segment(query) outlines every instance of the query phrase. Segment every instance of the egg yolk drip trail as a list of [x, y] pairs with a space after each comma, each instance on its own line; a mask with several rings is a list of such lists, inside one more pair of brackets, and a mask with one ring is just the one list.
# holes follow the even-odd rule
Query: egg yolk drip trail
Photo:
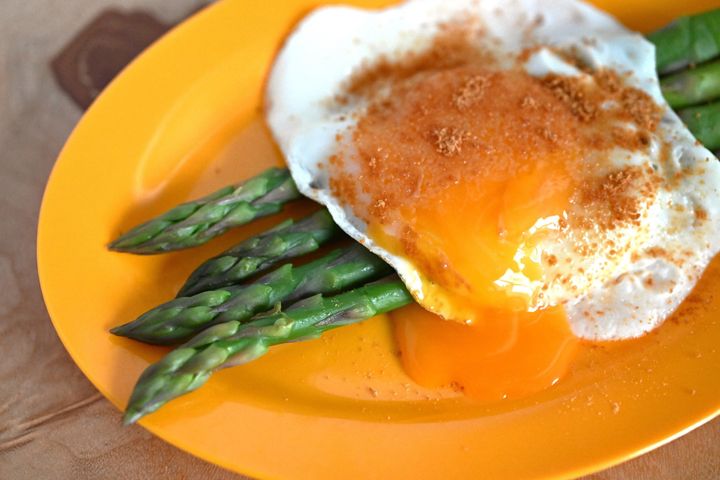
[[614, 171], [606, 153], [618, 147], [626, 151], [646, 149], [661, 112], [645, 93], [623, 86], [620, 76], [605, 70], [574, 77], [554, 75], [533, 77], [520, 66], [531, 51], [519, 56], [515, 67], [498, 69], [492, 58], [456, 38], [438, 41], [428, 52], [394, 63], [383, 61], [357, 72], [347, 87], [347, 95], [365, 99], [367, 106], [352, 129], [339, 139], [339, 153], [331, 160], [331, 186], [335, 194], [368, 224], [368, 235], [388, 251], [413, 263], [422, 276], [422, 292], [413, 292], [424, 307], [459, 322], [444, 322], [416, 305], [393, 314], [403, 365], [418, 383], [431, 386], [454, 384], [473, 397], [492, 399], [522, 395], [547, 387], [563, 375], [577, 344], [566, 321], [559, 292], [578, 295], [585, 284], [574, 277], [597, 278], [575, 271], [574, 257], [602, 252], [607, 265], [591, 275], [602, 277], [633, 244], [632, 236], [612, 233], [641, 222], [643, 203], [653, 195], [653, 171], [637, 166]]

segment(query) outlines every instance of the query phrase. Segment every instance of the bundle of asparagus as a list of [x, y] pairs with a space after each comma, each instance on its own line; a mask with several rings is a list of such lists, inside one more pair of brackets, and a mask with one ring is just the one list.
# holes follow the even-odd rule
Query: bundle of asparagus
[[[123, 422], [131, 423], [156, 410], [168, 401], [193, 390], [205, 383], [214, 370], [248, 362], [264, 354], [270, 346], [287, 342], [315, 338], [328, 330], [367, 319], [410, 303], [413, 299], [397, 276], [392, 275], [389, 267], [359, 244], [335, 251], [317, 260], [298, 266], [288, 263], [250, 283], [240, 283], [255, 273], [264, 272], [277, 264], [311, 252], [343, 235], [326, 210], [321, 210], [295, 223], [290, 220], [243, 242], [200, 265], [191, 275], [175, 298], [147, 312], [134, 321], [112, 329], [112, 333], [149, 343], [170, 345], [186, 342], [146, 369], [138, 380], [126, 410]], [[287, 169], [271, 169], [238, 185], [226, 187], [204, 198], [183, 204], [131, 230], [109, 245], [112, 250], [140, 254], [161, 253], [200, 245], [234, 227], [279, 211], [285, 203], [300, 197]], [[720, 60], [711, 61], [720, 55], [720, 9], [702, 14], [682, 18], [647, 37], [657, 47], [657, 63], [663, 94], [698, 139], [711, 149], [720, 148], [720, 127], [715, 125], [720, 113]]]
[[664, 96], [670, 105], [679, 115], [698, 140], [711, 150], [720, 149], [720, 84], [720, 55], [720, 8], [701, 14], [680, 18], [666, 27], [649, 35], [648, 38], [656, 47], [657, 70], [661, 77], [661, 88]]

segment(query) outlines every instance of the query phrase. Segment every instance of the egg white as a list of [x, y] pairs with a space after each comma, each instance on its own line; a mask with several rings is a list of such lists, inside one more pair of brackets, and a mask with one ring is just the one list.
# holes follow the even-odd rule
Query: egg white
[[[572, 0], [412, 0], [395, 7], [374, 11], [345, 7], [320, 7], [305, 18], [290, 35], [273, 65], [266, 92], [266, 119], [301, 192], [326, 206], [341, 229], [392, 265], [420, 303], [424, 298], [422, 277], [411, 262], [380, 247], [367, 234], [367, 225], [347, 206], [338, 201], [329, 187], [329, 159], [339, 148], [335, 137], [353, 125], [353, 113], [361, 112], [365, 105], [354, 101], [342, 106], [334, 101], [353, 72], [377, 58], [396, 59], [428, 49], [442, 25], [460, 18], [476, 20], [485, 30], [497, 52], [517, 53], [530, 46], [543, 45], [569, 50], [591, 68], [609, 68], [627, 75], [626, 84], [647, 92], [666, 111], [647, 154], [617, 152], [612, 160], [617, 165], [650, 165], [665, 182], [645, 213], [645, 233], [637, 237], [635, 248], [597, 282], [586, 281], [574, 296], [559, 290], [553, 300], [564, 305], [574, 335], [594, 341], [637, 337], [661, 324], [686, 297], [720, 246], [720, 166], [714, 156], [697, 142], [662, 97], [655, 68], [654, 47], [640, 35], [626, 29], [613, 18], [584, 3]], [[524, 65], [530, 75], [583, 75], [550, 49], [539, 49]], [[668, 140], [673, 146], [670, 158], [661, 158], [660, 145]], [[654, 246], [672, 254], [660, 257], [651, 253]], [[670, 185], [677, 172], [683, 172], [680, 182]], [[708, 219], [702, 221], [695, 212], [704, 211]], [[592, 270], [592, 259], [582, 266]]]

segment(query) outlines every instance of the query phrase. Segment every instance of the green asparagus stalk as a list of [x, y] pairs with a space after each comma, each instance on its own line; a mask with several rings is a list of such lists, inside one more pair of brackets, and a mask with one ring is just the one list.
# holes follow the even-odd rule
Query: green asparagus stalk
[[233, 285], [255, 273], [263, 271], [283, 260], [291, 259], [316, 250], [322, 245], [340, 236], [342, 232], [333, 221], [327, 210], [321, 210], [295, 223], [291, 220], [287, 220], [274, 228], [244, 241], [236, 246], [205, 262], [193, 272], [177, 296], [190, 296], [205, 291]]
[[720, 102], [715, 102], [706, 105], [684, 109], [678, 112], [679, 115], [697, 139], [707, 148], [711, 150], [715, 150], [720, 149]]
[[248, 324], [233, 320], [210, 327], [145, 370], [139, 379], [130, 398], [124, 417], [124, 424], [132, 424], [143, 416], [154, 411], [172, 399], [195, 390], [207, 381], [214, 370], [249, 362], [265, 354], [270, 346], [295, 341], [316, 338], [326, 331], [363, 320], [408, 304], [412, 298], [402, 283], [395, 275], [382, 281], [361, 287], [330, 298], [324, 298], [318, 295], [297, 303], [286, 310], [255, 318]]
[[720, 97], [720, 61], [715, 61], [700, 66], [696, 68], [691, 68], [662, 78], [660, 82], [663, 95], [672, 108], [676, 109], [700, 104]]
[[648, 39], [656, 45], [656, 57], [658, 73], [663, 74], [677, 70], [709, 60], [720, 55], [720, 8], [705, 13], [679, 18], [664, 28], [648, 35]]
[[286, 202], [299, 198], [299, 193], [287, 169], [272, 168], [238, 185], [225, 187], [206, 197], [180, 205], [162, 215], [134, 228], [110, 244], [109, 248], [117, 251], [144, 254], [160, 253], [200, 245], [221, 234], [230, 228], [247, 223], [257, 218], [278, 212]]
[[187, 340], [200, 331], [214, 324], [230, 321], [244, 322], [256, 314], [270, 309], [281, 302], [287, 303], [316, 294], [336, 293], [344, 289], [390, 274], [390, 267], [358, 243], [344, 250], [339, 249], [317, 260], [298, 267], [286, 264], [253, 283], [202, 292], [194, 296], [177, 298], [150, 310], [134, 321], [115, 328], [111, 332], [115, 334], [154, 344], [176, 344]]

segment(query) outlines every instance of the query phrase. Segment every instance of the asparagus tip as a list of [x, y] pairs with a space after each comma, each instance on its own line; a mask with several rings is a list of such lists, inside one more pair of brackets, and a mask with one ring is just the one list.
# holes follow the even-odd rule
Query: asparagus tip
[[122, 252], [124, 251], [120, 242], [116, 240], [107, 244], [106, 247], [108, 250], [118, 252]]
[[127, 336], [128, 331], [127, 324], [122, 324], [124, 325], [117, 326], [110, 329], [109, 332], [114, 335], [121, 336]]
[[121, 241], [115, 241], [106, 245], [107, 250], [111, 252], [122, 253], [143, 254], [147, 254], [144, 251], [136, 246], [135, 247], [126, 245]]
[[193, 291], [191, 287], [193, 287], [186, 284], [181, 287], [181, 288], [176, 295], [176, 298], [191, 296], [195, 293], [202, 293], [200, 292], [193, 292]]
[[122, 421], [123, 425], [128, 426], [133, 424], [137, 422], [144, 414], [140, 412], [133, 409], [129, 409], [124, 413]]

